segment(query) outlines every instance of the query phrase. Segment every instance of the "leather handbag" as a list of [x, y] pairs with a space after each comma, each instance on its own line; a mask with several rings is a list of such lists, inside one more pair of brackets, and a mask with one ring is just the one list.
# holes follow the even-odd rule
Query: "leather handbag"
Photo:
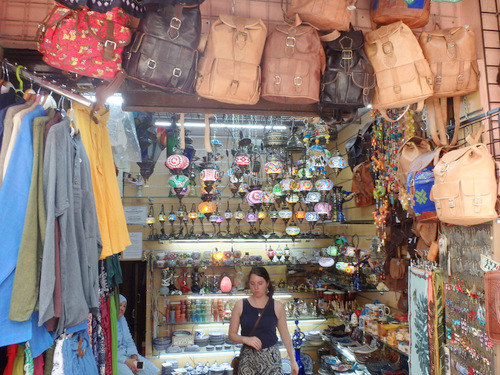
[[407, 266], [404, 259], [401, 256], [401, 250], [399, 246], [397, 249], [397, 257], [391, 259], [390, 262], [389, 272], [391, 277], [396, 280], [404, 279], [405, 278]]
[[286, 24], [279, 24], [267, 38], [262, 63], [262, 88], [261, 97], [269, 101], [281, 103], [300, 104], [317, 103], [319, 99], [320, 78], [325, 66], [325, 54], [318, 33], [313, 27], [306, 25], [293, 26]]
[[121, 8], [116, 7], [105, 13], [95, 12], [82, 7], [72, 10], [57, 3], [47, 17], [40, 23], [37, 33], [38, 51], [43, 54], [43, 59], [47, 64], [62, 70], [86, 76], [104, 79], [113, 79], [122, 68], [122, 55], [124, 47], [129, 44], [132, 32], [129, 28], [130, 18]]
[[260, 65], [267, 35], [267, 29], [263, 21], [259, 19], [244, 18], [230, 15], [220, 15], [218, 19], [212, 23], [204, 53], [199, 62], [198, 75], [196, 90], [199, 96], [231, 104], [256, 104], [260, 97], [261, 70]]
[[349, 166], [353, 171], [356, 166], [370, 159], [373, 148], [372, 145], [373, 126], [373, 122], [369, 122], [364, 125], [358, 132], [356, 136], [346, 141], [345, 146]]
[[[429, 126], [432, 138], [437, 146], [455, 145], [458, 139], [458, 130], [460, 126], [460, 97], [477, 91], [479, 87], [479, 70], [476, 52], [476, 37], [473, 30], [469, 25], [447, 29], [438, 29], [431, 31], [423, 31], [418, 39], [425, 57], [430, 65], [433, 78], [433, 97], [426, 102], [429, 114]], [[447, 113], [446, 98], [453, 97], [453, 101], [455, 125], [455, 130], [452, 140], [449, 141], [446, 133]]]
[[349, 31], [341, 31], [334, 40], [326, 41], [328, 37], [323, 37], [327, 59], [326, 69], [322, 79], [320, 101], [321, 107], [341, 109], [354, 109], [366, 107], [371, 102], [375, 85], [375, 78], [374, 71], [363, 49], [364, 39], [362, 31], [351, 28]]
[[435, 183], [431, 190], [431, 199], [436, 203], [436, 209], [439, 220], [445, 223], [459, 225], [475, 225], [484, 223], [497, 218], [498, 214], [495, 208], [498, 192], [498, 185], [496, 177], [496, 167], [495, 162], [486, 145], [481, 143], [476, 143], [469, 146], [447, 152], [436, 163], [434, 170]]
[[373, 195], [374, 186], [374, 182], [371, 173], [371, 161], [367, 160], [356, 166], [353, 170], [352, 187], [351, 191], [356, 194], [354, 199], [356, 207], [363, 207], [370, 206], [375, 204], [375, 199]]
[[428, 63], [424, 56], [421, 48], [416, 37], [410, 28], [402, 22], [398, 21], [389, 25], [382, 26], [365, 34], [365, 42], [364, 46], [366, 54], [374, 69], [376, 77], [376, 83], [372, 106], [377, 109], [387, 109], [407, 106], [415, 103], [419, 104], [418, 109], [422, 109], [425, 100], [433, 95], [432, 82], [432, 74]]
[[387, 25], [399, 21], [403, 21], [411, 29], [424, 27], [429, 22], [431, 0], [415, 0], [410, 3], [404, 0], [371, 0], [370, 17], [373, 22], [378, 25]]
[[292, 0], [290, 5], [286, 12], [287, 19], [295, 19], [295, 24], [307, 23], [321, 31], [345, 30], [349, 30], [353, 10], [355, 9], [356, 0]]
[[189, 94], [194, 93], [197, 70], [198, 53], [197, 48], [200, 40], [201, 26], [201, 16], [199, 6], [185, 6], [178, 4], [176, 5], [150, 6], [146, 7], [146, 16], [140, 22], [131, 43], [125, 52], [124, 68], [130, 78], [135, 80], [164, 90]]

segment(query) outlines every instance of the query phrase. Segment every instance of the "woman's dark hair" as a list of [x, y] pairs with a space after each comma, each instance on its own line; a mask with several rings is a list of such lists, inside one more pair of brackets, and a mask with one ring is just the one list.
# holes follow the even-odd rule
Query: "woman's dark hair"
[[251, 275], [255, 275], [261, 277], [265, 279], [265, 281], [269, 283], [268, 288], [268, 295], [271, 299], [274, 293], [274, 287], [270, 279], [269, 273], [268, 273], [267, 269], [261, 266], [253, 266], [248, 276], [248, 280], [250, 280]]

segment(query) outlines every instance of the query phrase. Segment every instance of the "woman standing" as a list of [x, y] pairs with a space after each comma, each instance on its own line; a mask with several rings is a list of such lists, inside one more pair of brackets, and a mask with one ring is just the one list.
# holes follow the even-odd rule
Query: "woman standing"
[[[269, 272], [263, 267], [253, 267], [249, 274], [249, 284], [252, 294], [249, 298], [237, 301], [232, 312], [229, 329], [229, 338], [231, 342], [244, 344], [241, 350], [239, 367], [237, 375], [279, 375], [283, 374], [280, 354], [278, 346], [277, 328], [290, 359], [292, 368], [292, 375], [297, 375], [299, 370], [294, 355], [291, 338], [288, 329], [285, 310], [283, 304], [273, 299], [274, 288], [270, 281]], [[241, 324], [241, 334], [238, 334], [238, 329]], [[255, 324], [260, 316], [260, 321]]]

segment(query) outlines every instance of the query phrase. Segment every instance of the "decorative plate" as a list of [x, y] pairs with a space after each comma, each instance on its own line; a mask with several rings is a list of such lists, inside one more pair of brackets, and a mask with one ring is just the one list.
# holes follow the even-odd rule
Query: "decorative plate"
[[352, 370], [352, 365], [345, 365], [343, 364], [338, 366], [332, 365], [330, 366], [332, 370], [339, 372], [343, 372]]
[[314, 364], [312, 359], [310, 355], [306, 353], [302, 352], [300, 354], [300, 358], [304, 366], [305, 372], [312, 372], [313, 370], [313, 366]]
[[282, 364], [282, 369], [284, 374], [292, 374], [291, 363], [290, 359], [286, 358], [282, 358], [281, 360]]

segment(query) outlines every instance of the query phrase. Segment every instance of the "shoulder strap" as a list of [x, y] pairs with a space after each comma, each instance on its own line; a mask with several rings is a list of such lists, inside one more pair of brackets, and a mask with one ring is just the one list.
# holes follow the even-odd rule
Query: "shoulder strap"
[[249, 332], [249, 336], [253, 336], [252, 335], [254, 332], [260, 321], [265, 310], [269, 304], [269, 303], [271, 300], [271, 298], [269, 298], [264, 308], [263, 308], [262, 312], [258, 317], [250, 333]]

